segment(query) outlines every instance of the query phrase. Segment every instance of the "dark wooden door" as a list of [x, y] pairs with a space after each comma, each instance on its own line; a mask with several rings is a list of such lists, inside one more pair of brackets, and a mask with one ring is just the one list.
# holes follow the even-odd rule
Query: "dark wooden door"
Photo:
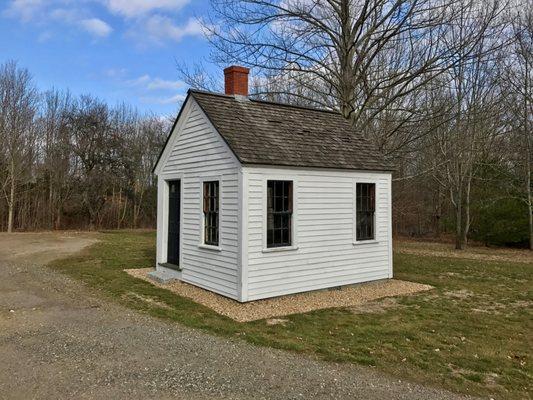
[[169, 189], [169, 203], [168, 222], [167, 263], [179, 266], [180, 231], [180, 180], [168, 181]]

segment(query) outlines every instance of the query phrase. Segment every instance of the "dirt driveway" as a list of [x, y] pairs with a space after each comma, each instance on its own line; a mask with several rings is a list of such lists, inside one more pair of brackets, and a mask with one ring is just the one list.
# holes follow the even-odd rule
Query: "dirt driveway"
[[456, 399], [464, 398], [448, 392], [400, 381], [370, 368], [322, 362], [309, 357], [266, 348], [258, 348], [243, 342], [214, 337], [201, 332], [152, 318], [103, 300], [77, 282], [42, 266], [53, 258], [79, 250], [95, 241], [97, 236], [88, 234], [48, 234], [0, 234], [0, 399], [58, 398], [97, 399], [173, 398], [182, 399]]

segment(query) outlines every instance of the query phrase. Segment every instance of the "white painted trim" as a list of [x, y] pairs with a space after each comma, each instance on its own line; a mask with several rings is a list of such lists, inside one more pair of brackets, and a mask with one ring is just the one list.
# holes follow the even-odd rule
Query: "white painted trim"
[[[213, 251], [218, 251], [218, 252], [222, 251], [222, 248], [220, 246], [216, 246], [204, 244], [199, 244], [198, 247], [202, 249]], [[219, 243], [220, 241], [220, 234], [219, 236]]]
[[238, 287], [238, 295], [239, 301], [244, 302], [248, 300], [248, 204], [249, 194], [248, 175], [246, 170], [241, 166], [239, 169], [238, 190], [239, 196], [238, 203], [240, 212], [238, 215], [238, 223], [239, 227], [238, 232], [238, 246], [239, 250], [238, 269], [239, 278]]
[[158, 180], [158, 245], [160, 251], [156, 258], [156, 268], [159, 263], [167, 263], [168, 235], [168, 225], [169, 189], [168, 182], [178, 180], [180, 181], [180, 222], [179, 233], [180, 237], [179, 252], [179, 267], [183, 270], [183, 186], [183, 173], [168, 173], [159, 175]]
[[299, 247], [297, 246], [284, 246], [286, 247], [281, 247], [263, 248], [262, 251], [264, 253], [281, 252], [288, 251], [294, 251], [299, 249]]
[[[379, 243], [379, 239], [377, 237], [377, 215], [379, 196], [378, 190], [379, 186], [377, 179], [359, 178], [353, 180], [353, 240], [352, 244], [354, 245], [374, 244]], [[374, 238], [367, 240], [357, 240], [357, 183], [370, 183], [374, 184], [375, 190], [375, 194], [374, 198], [375, 202], [374, 209], [375, 207], [374, 218]]]
[[[292, 250], [298, 250], [298, 179], [296, 175], [288, 174], [264, 174], [262, 181], [262, 237], [263, 249], [280, 249], [277, 251]], [[293, 200], [292, 198], [293, 211], [291, 221], [291, 246], [272, 248], [268, 248], [267, 243], [267, 182], [268, 180], [293, 181]]]
[[388, 177], [388, 231], [389, 263], [389, 278], [393, 278], [393, 248], [392, 225], [392, 172]]
[[167, 251], [166, 246], [166, 240], [164, 240], [164, 237], [168, 237], [167, 231], [168, 227], [165, 227], [165, 202], [164, 198], [169, 195], [165, 193], [165, 189], [166, 183], [163, 178], [158, 177], [157, 184], [158, 188], [157, 195], [157, 217], [156, 254], [155, 267], [158, 267], [159, 263], [166, 262], [166, 255]]
[[355, 246], [363, 245], [368, 244], [378, 244], [381, 242], [377, 240], [364, 240], [362, 241], [356, 241], [352, 243]]
[[[197, 246], [201, 249], [218, 251], [222, 251], [223, 248], [222, 243], [223, 242], [221, 225], [222, 221], [223, 205], [224, 192], [223, 187], [222, 175], [212, 175], [208, 176], [203, 176], [199, 177], [199, 222], [199, 226], [200, 232], [199, 233], [200, 241]], [[218, 181], [219, 185], [219, 195], [218, 204], [219, 208], [218, 219], [218, 246], [209, 245], [205, 243], [205, 225], [203, 207], [203, 186], [204, 182], [211, 182], [214, 181]]]

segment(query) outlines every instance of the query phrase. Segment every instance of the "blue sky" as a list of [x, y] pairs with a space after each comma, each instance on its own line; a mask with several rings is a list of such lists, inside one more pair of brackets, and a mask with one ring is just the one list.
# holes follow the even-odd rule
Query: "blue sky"
[[[188, 87], [179, 80], [176, 61], [190, 64], [208, 59], [209, 47], [204, 37], [198, 19], [206, 15], [209, 5], [207, 0], [0, 0], [0, 63], [9, 60], [16, 60], [20, 66], [30, 70], [38, 87], [43, 90], [53, 87], [60, 89], [70, 89], [73, 94], [90, 93], [113, 104], [124, 101], [135, 106], [142, 111], [150, 111], [162, 115], [175, 114]], [[215, 66], [213, 72], [218, 72]]]

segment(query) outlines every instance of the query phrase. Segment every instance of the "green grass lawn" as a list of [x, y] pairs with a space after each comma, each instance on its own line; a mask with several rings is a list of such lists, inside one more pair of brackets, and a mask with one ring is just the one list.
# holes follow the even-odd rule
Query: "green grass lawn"
[[268, 325], [263, 321], [237, 323], [187, 299], [127, 275], [122, 269], [152, 267], [155, 254], [155, 234], [151, 232], [122, 232], [102, 232], [100, 242], [78, 255], [51, 263], [52, 267], [80, 280], [117, 301], [137, 310], [221, 335], [236, 337], [256, 344], [314, 354], [324, 359], [370, 365], [396, 376], [465, 393], [508, 398], [531, 398], [533, 375], [531, 352], [533, 348], [533, 268], [532, 264], [473, 260], [405, 254], [395, 254], [395, 278], [433, 285], [437, 289], [413, 296], [400, 297], [394, 305], [378, 312], [357, 314], [347, 309], [331, 309], [290, 316], [286, 325]]

